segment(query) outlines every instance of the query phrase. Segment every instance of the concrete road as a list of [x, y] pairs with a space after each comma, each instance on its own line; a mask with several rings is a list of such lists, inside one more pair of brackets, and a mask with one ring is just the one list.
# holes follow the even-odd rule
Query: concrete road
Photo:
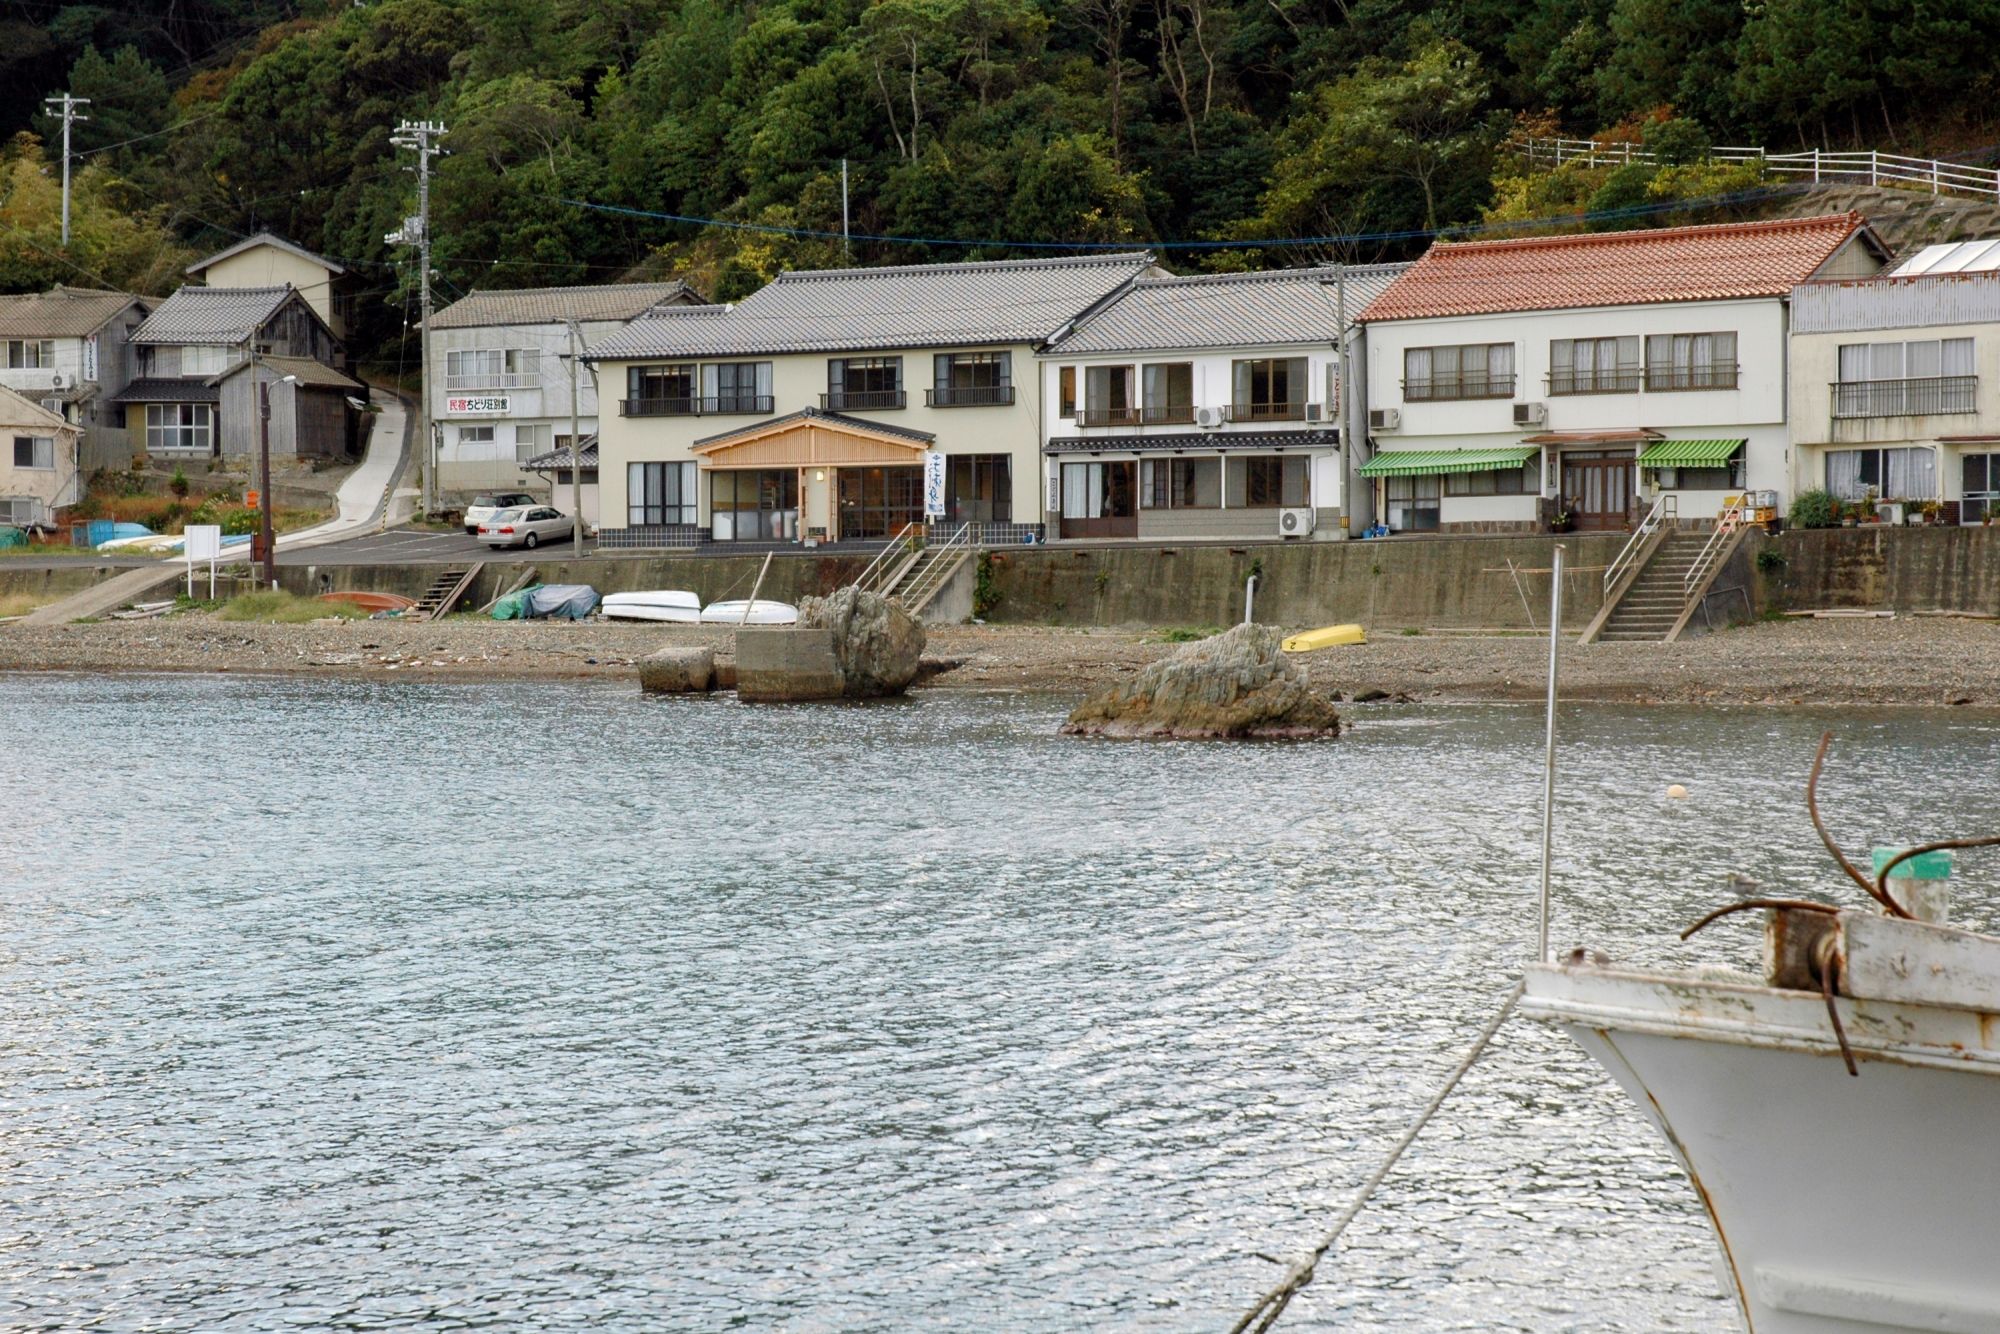
[[280, 565], [345, 565], [410, 563], [461, 564], [473, 561], [524, 562], [552, 555], [562, 560], [573, 557], [569, 537], [545, 540], [534, 552], [519, 548], [495, 549], [460, 531], [444, 532], [398, 529], [383, 533], [372, 533], [298, 550], [279, 549]]

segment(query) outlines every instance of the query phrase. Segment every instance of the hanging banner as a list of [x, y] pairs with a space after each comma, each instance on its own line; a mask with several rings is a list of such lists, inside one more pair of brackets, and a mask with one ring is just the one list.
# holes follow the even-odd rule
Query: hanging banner
[[925, 511], [927, 518], [943, 518], [946, 514], [946, 478], [945, 455], [938, 451], [926, 451], [924, 458], [924, 491]]
[[98, 380], [99, 356], [99, 348], [98, 335], [93, 334], [85, 338], [83, 347], [82, 379], [89, 384]]

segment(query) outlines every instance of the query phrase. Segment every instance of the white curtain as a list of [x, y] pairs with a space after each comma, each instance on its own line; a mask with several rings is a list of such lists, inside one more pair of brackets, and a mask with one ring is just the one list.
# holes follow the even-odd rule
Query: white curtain
[[1881, 497], [1885, 499], [1935, 499], [1938, 495], [1935, 451], [1926, 448], [1885, 449]]
[[1835, 496], [1843, 500], [1856, 500], [1863, 497], [1867, 488], [1861, 483], [1861, 450], [1836, 450], [1826, 453], [1827, 489]]
[[1944, 339], [1941, 346], [1941, 373], [1946, 376], [1969, 376], [1975, 373], [1973, 338]]

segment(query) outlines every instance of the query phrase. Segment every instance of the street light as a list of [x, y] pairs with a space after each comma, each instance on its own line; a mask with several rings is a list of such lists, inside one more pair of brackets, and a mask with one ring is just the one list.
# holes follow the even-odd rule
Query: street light
[[[262, 368], [256, 362], [257, 350], [253, 342], [251, 352], [259, 399], [259, 446], [261, 479], [260, 498], [260, 544], [263, 559], [262, 580], [266, 587], [276, 589], [277, 585], [269, 439], [270, 404], [268, 382], [263, 379]], [[298, 375], [288, 374], [281, 378], [280, 384], [298, 384]]]

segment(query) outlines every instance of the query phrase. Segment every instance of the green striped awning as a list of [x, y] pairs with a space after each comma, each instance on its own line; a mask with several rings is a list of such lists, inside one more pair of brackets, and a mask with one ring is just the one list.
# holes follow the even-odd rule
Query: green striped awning
[[1518, 446], [1502, 448], [1438, 450], [1395, 450], [1381, 452], [1362, 465], [1360, 475], [1367, 477], [1403, 476], [1492, 471], [1520, 468], [1539, 451], [1536, 446]]
[[1640, 467], [1689, 467], [1718, 466], [1728, 463], [1736, 453], [1747, 444], [1744, 438], [1702, 440], [1665, 440], [1650, 444], [1637, 460]]

